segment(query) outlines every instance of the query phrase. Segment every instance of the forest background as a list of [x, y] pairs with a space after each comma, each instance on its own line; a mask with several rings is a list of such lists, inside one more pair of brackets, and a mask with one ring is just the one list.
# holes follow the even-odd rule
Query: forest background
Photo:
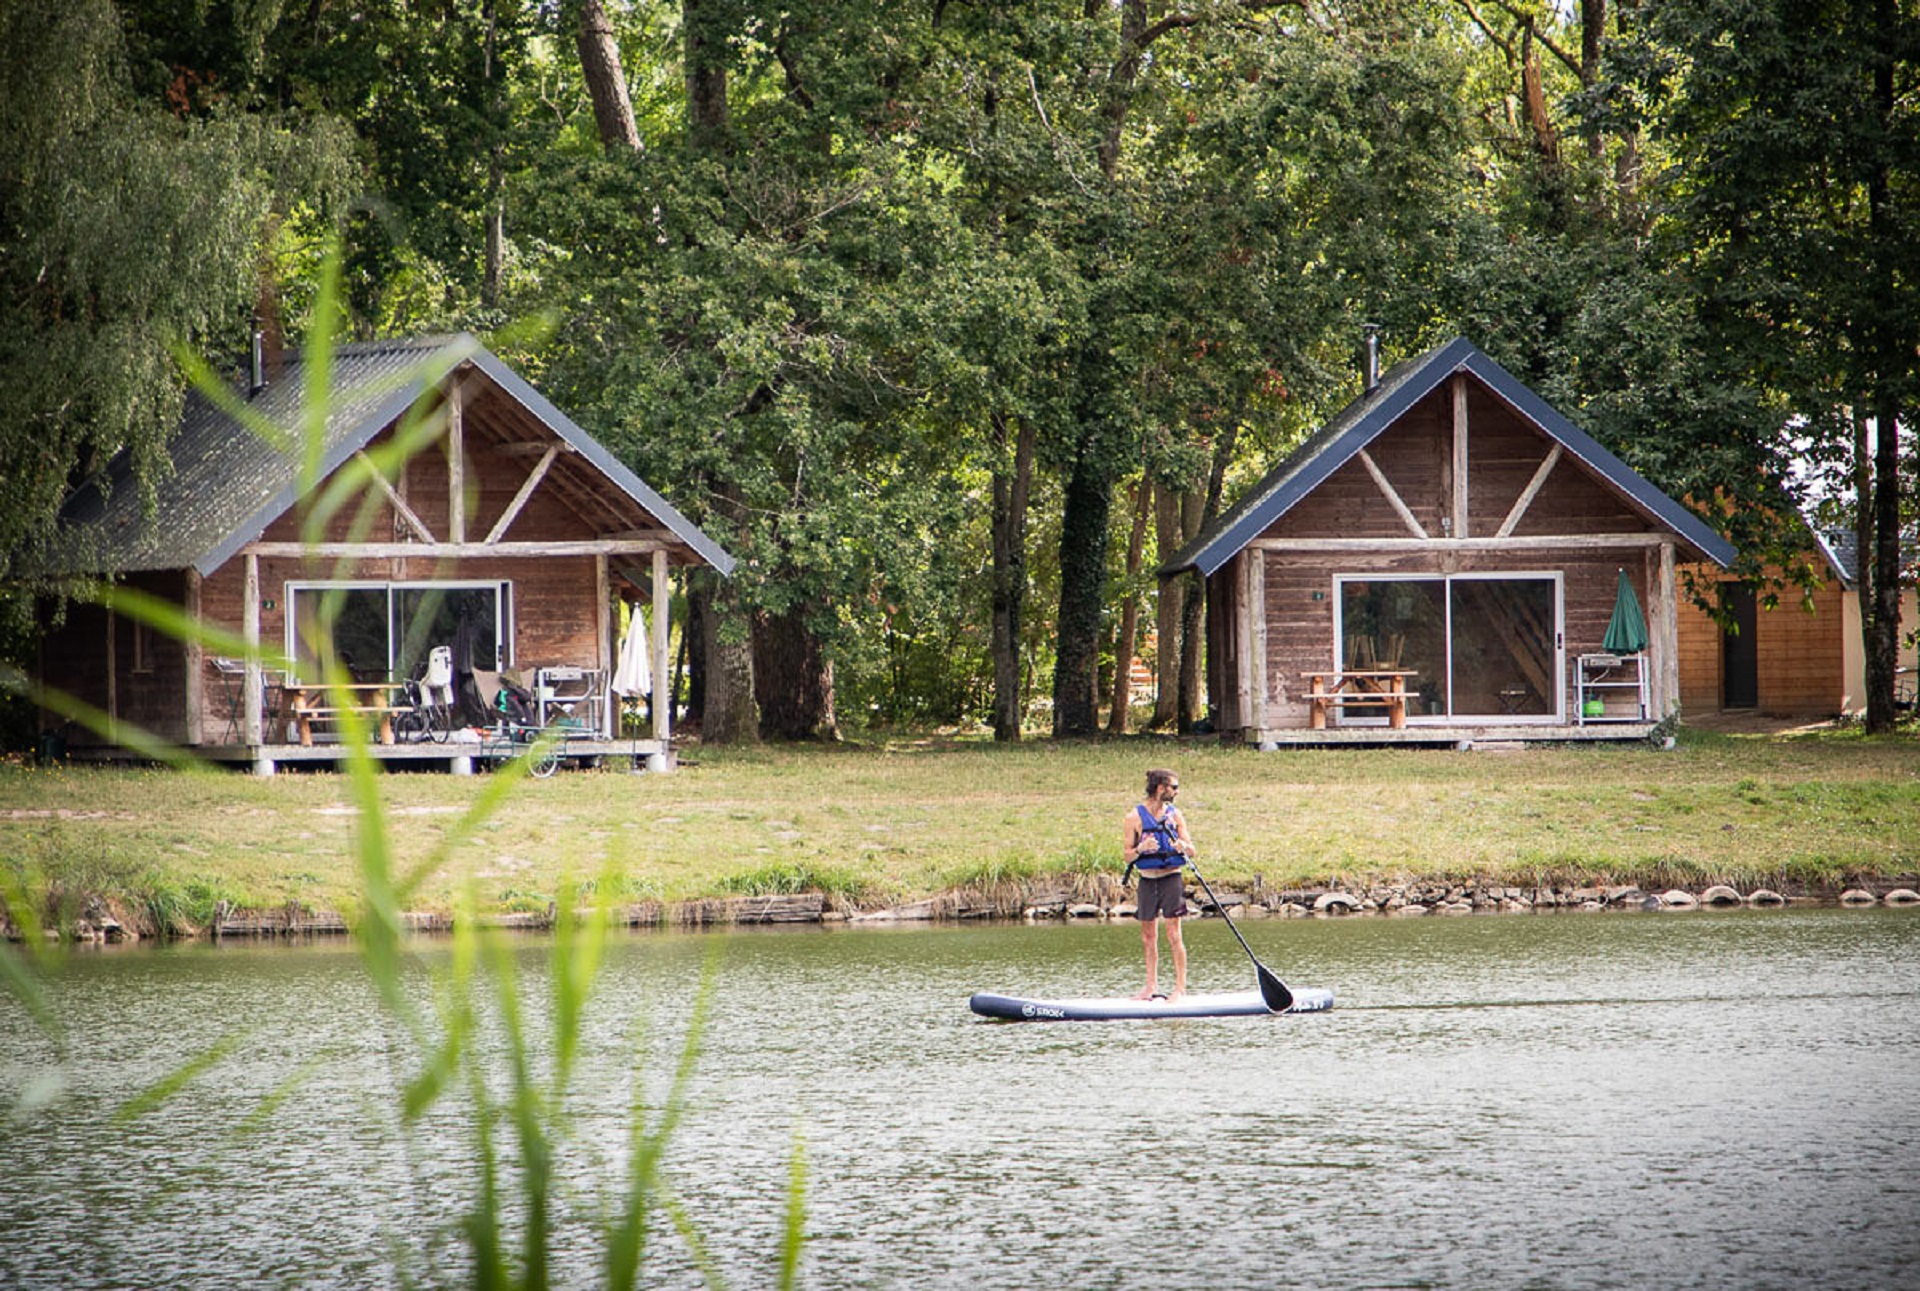
[[1892, 728], [1902, 527], [1911, 528], [1915, 450], [1900, 441], [1920, 391], [1920, 5], [1911, 0], [785, 0], [0, 0], [0, 554], [7, 659], [32, 659], [33, 551], [53, 538], [61, 497], [121, 452], [161, 479], [190, 354], [235, 369], [259, 329], [273, 351], [304, 338], [331, 258], [344, 265], [345, 339], [469, 329], [742, 560], [733, 580], [686, 582], [691, 707], [709, 742], [835, 736], [842, 728], [987, 722], [1005, 739], [1037, 720], [1063, 736], [1128, 727], [1130, 661], [1151, 642], [1155, 725], [1189, 731], [1204, 721], [1202, 589], [1154, 570], [1253, 478], [1356, 394], [1362, 326], [1378, 325], [1389, 362], [1465, 334], [1646, 476], [1727, 532], [1770, 599], [1816, 577], [1793, 517], [1852, 527], [1864, 557], [1870, 731]]

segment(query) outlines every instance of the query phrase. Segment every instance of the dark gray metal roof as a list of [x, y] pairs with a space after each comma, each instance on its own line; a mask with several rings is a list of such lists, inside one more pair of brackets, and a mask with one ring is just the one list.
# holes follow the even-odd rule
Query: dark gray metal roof
[[[57, 555], [48, 573], [121, 573], [191, 568], [211, 574], [295, 505], [302, 493], [301, 445], [308, 404], [305, 361], [292, 355], [271, 382], [242, 401], [245, 421], [196, 390], [189, 393], [179, 429], [168, 446], [173, 472], [157, 484], [158, 510], [151, 521], [144, 513], [128, 463], [117, 459], [108, 469], [109, 491], [92, 484], [75, 491], [62, 510], [62, 529], [78, 536], [63, 567]], [[402, 416], [423, 395], [464, 362], [472, 365], [715, 569], [730, 575], [734, 559], [469, 334], [344, 345], [333, 351], [318, 447], [318, 478], [323, 480]]]
[[1592, 470], [1605, 477], [1650, 518], [1668, 527], [1706, 558], [1726, 568], [1735, 559], [1735, 549], [1707, 525], [1592, 439], [1465, 338], [1457, 338], [1387, 371], [1373, 390], [1356, 399], [1285, 459], [1191, 543], [1162, 567], [1168, 573], [1193, 568], [1211, 575], [1453, 374], [1468, 372]]
[[1819, 551], [1838, 578], [1843, 589], [1851, 589], [1857, 582], [1858, 558], [1858, 543], [1856, 535], [1850, 531], [1838, 528], [1822, 530], [1808, 522], [1808, 529]]

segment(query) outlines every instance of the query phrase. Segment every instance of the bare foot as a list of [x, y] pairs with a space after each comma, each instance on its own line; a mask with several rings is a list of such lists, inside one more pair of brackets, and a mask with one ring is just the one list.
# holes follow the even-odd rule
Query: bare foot
[[1183, 988], [1178, 988], [1166, 997], [1169, 1003], [1177, 1002], [1185, 996], [1186, 992]]
[[1155, 997], [1157, 993], [1155, 986], [1149, 985], [1139, 992], [1135, 994], [1132, 998], [1136, 1000], [1149, 1000]]

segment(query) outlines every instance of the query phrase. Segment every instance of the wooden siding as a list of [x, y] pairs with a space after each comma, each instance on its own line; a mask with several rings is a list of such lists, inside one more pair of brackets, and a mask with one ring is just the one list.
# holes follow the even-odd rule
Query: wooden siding
[[[1810, 607], [1803, 607], [1799, 596], [1788, 593], [1775, 608], [1756, 608], [1757, 712], [1766, 715], [1831, 718], [1851, 706], [1846, 677], [1847, 601], [1853, 596], [1832, 579], [1812, 594]], [[1687, 601], [1680, 612], [1681, 698], [1684, 712], [1709, 713], [1723, 711], [1723, 631], [1706, 611]], [[1708, 571], [1695, 567], [1696, 577]]]
[[[41, 636], [40, 676], [45, 685], [100, 710], [114, 721], [124, 722], [170, 742], [185, 743], [191, 739], [188, 695], [195, 688], [189, 661], [197, 661], [198, 649], [163, 632], [93, 605], [69, 604], [62, 624]], [[180, 572], [135, 575], [122, 585], [175, 604], [184, 603], [186, 579]], [[96, 747], [115, 742], [96, 732], [76, 725], [67, 728], [67, 742], [74, 748]], [[201, 703], [210, 710], [216, 704], [222, 730], [226, 720], [224, 697], [207, 687]]]
[[[1476, 386], [1469, 393], [1469, 535], [1476, 537], [1494, 537], [1552, 449], [1551, 441], [1487, 391]], [[1580, 469], [1563, 456], [1555, 471]]]
[[[1242, 703], [1235, 680], [1260, 670], [1219, 668], [1214, 692], [1224, 726], [1276, 730], [1309, 725], [1306, 673], [1338, 666], [1341, 660], [1334, 632], [1338, 576], [1433, 577], [1468, 574], [1558, 575], [1562, 584], [1564, 668], [1554, 680], [1564, 720], [1573, 721], [1572, 662], [1581, 653], [1599, 652], [1613, 613], [1619, 571], [1624, 569], [1648, 619], [1652, 638], [1647, 656], [1655, 718], [1677, 695], [1680, 671], [1673, 647], [1672, 593], [1661, 588], [1664, 531], [1655, 531], [1635, 507], [1570, 454], [1562, 453], [1522, 515], [1506, 548], [1447, 550], [1448, 538], [1494, 539], [1555, 448], [1555, 442], [1478, 382], [1466, 380], [1465, 500], [1456, 499], [1455, 394], [1451, 381], [1418, 402], [1368, 446], [1367, 455], [1432, 543], [1419, 551], [1286, 551], [1286, 543], [1330, 538], [1404, 541], [1416, 535], [1363, 461], [1348, 461], [1279, 519], [1215, 579], [1227, 588], [1263, 585], [1261, 617], [1221, 636], [1245, 644], [1264, 637], [1264, 694]], [[1646, 535], [1645, 545], [1597, 549], [1580, 541], [1591, 535]], [[1243, 561], [1258, 559], [1257, 578], [1236, 572]], [[1464, 514], [1464, 534], [1451, 531]]]
[[1648, 606], [1653, 559], [1636, 554], [1621, 558], [1619, 553], [1583, 553], [1572, 547], [1561, 552], [1463, 553], [1441, 557], [1265, 552], [1266, 724], [1275, 727], [1308, 725], [1309, 711], [1305, 673], [1340, 666], [1339, 652], [1334, 634], [1337, 577], [1435, 577], [1453, 574], [1561, 575], [1567, 667], [1557, 681], [1564, 714], [1572, 714], [1571, 661], [1580, 653], [1600, 652], [1614, 610], [1619, 569], [1625, 568], [1643, 607]]
[[[365, 559], [349, 562], [262, 556], [259, 561], [260, 639], [269, 650], [284, 649], [290, 583], [320, 580], [417, 581], [509, 581], [512, 586], [512, 632], [507, 655], [511, 667], [525, 673], [538, 666], [565, 664], [612, 669], [606, 627], [612, 606], [599, 604], [597, 557], [570, 557], [437, 560], [418, 558]], [[539, 456], [507, 452], [469, 437], [464, 477], [467, 493], [465, 521], [469, 536], [485, 536], [512, 503]], [[443, 447], [420, 452], [411, 459], [395, 489], [409, 510], [436, 536], [446, 536], [451, 519], [448, 460]], [[578, 510], [549, 485], [551, 472], [517, 517], [506, 535], [515, 541], [551, 541], [594, 537]], [[201, 595], [204, 620], [238, 633], [244, 624], [245, 556], [235, 558], [206, 578]], [[404, 541], [416, 534], [399, 509], [376, 491], [370, 504], [371, 524], [365, 534], [372, 541]], [[271, 524], [261, 537], [267, 542], [293, 542], [302, 538], [298, 513], [290, 513]], [[203, 719], [215, 738], [224, 727], [224, 698], [211, 687], [204, 702]], [[356, 509], [330, 522], [322, 540], [347, 541], [360, 517]]]
[[[267, 556], [258, 558], [259, 638], [270, 652], [284, 648], [289, 583], [328, 580], [405, 581], [509, 581], [514, 592], [510, 665], [524, 671], [551, 663], [613, 669], [612, 603], [603, 558], [584, 555], [540, 558], [364, 559], [348, 562]], [[148, 666], [136, 670], [135, 624], [115, 618], [109, 644], [107, 615], [96, 607], [74, 606], [63, 625], [44, 638], [42, 675], [49, 684], [176, 744], [228, 743], [230, 690], [205, 653], [158, 632], [150, 633]], [[537, 445], [532, 427], [496, 427], [492, 436], [466, 435], [466, 533], [475, 540], [486, 536], [516, 498], [541, 454], [513, 447], [518, 432]], [[175, 604], [189, 605], [196, 594], [202, 621], [240, 636], [246, 624], [247, 558], [243, 553], [199, 581], [186, 570], [135, 577], [127, 582]], [[592, 519], [608, 525], [618, 518], [610, 507], [595, 517], [578, 481], [566, 481], [551, 469], [503, 536], [518, 542], [592, 539], [598, 535]], [[394, 491], [435, 538], [447, 536], [451, 519], [448, 460], [443, 444], [412, 457]], [[418, 541], [414, 525], [376, 488], [365, 508], [348, 507], [327, 526], [323, 541]], [[302, 536], [298, 511], [279, 517], [259, 537], [266, 542], [298, 542]], [[483, 414], [505, 417], [507, 410], [481, 400], [467, 410], [469, 421]], [[77, 748], [113, 742], [76, 730], [68, 738]]]

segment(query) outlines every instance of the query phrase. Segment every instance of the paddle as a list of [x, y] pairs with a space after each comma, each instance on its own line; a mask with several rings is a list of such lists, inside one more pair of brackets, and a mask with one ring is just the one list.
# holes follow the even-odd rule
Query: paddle
[[1257, 958], [1207, 881], [1189, 856], [1188, 865], [1225, 921], [1233, 935], [1254, 965], [1261, 995], [1268, 1010], [1275, 1014], [1286, 1012], [1293, 1004], [1293, 994], [1280, 978]]

